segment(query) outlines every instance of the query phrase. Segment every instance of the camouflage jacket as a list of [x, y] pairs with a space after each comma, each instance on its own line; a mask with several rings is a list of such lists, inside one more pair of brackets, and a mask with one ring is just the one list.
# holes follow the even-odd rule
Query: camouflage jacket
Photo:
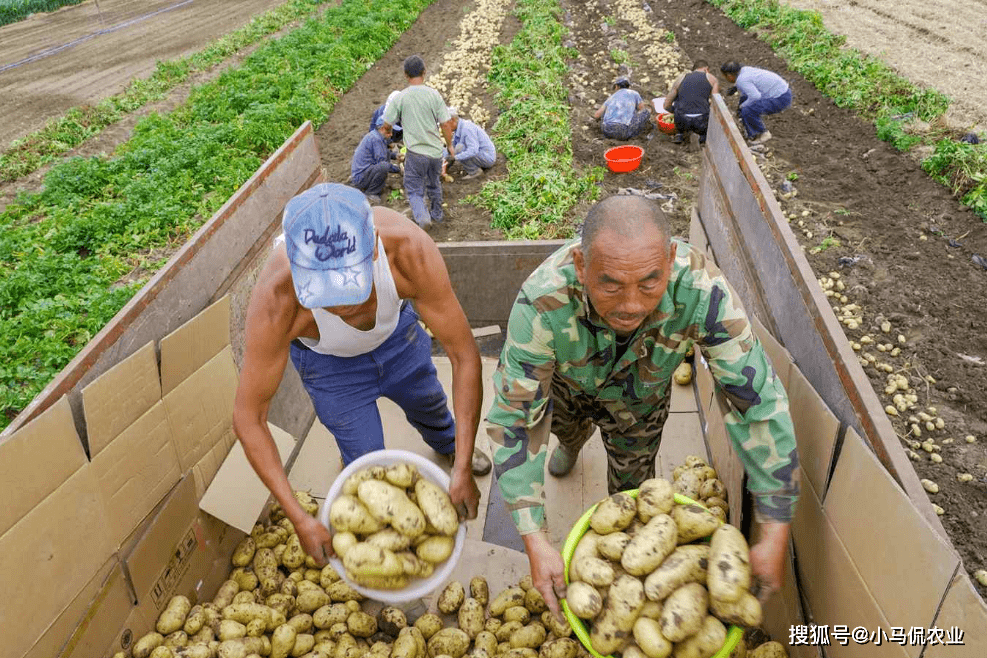
[[595, 312], [576, 276], [571, 252], [580, 242], [575, 238], [554, 253], [531, 274], [521, 288], [510, 315], [507, 337], [494, 378], [496, 396], [487, 418], [497, 478], [504, 499], [521, 534], [533, 533], [545, 527], [544, 483], [551, 414], [549, 395], [554, 374], [573, 390], [596, 397], [620, 426], [632, 427], [635, 420], [669, 394], [672, 375], [693, 342], [704, 353], [719, 388], [725, 393], [733, 408], [726, 422], [730, 439], [748, 474], [748, 487], [755, 497], [757, 518], [790, 522], [798, 495], [798, 458], [787, 396], [752, 329], [736, 295], [717, 268], [696, 249], [679, 240], [668, 288], [657, 309], [643, 321], [623, 356], [614, 363], [615, 334]]

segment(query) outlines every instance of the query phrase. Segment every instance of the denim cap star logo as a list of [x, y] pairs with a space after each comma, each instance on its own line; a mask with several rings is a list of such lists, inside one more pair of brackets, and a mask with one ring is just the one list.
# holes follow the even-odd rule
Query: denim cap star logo
[[307, 308], [316, 308], [360, 304], [369, 297], [373, 281], [374, 228], [372, 211], [366, 197], [356, 189], [337, 183], [323, 183], [315, 186], [290, 200], [284, 211], [282, 224], [296, 295], [301, 305]]

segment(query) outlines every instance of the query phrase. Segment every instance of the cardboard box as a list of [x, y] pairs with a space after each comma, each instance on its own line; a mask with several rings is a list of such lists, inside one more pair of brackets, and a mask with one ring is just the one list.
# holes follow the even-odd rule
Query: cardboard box
[[789, 387], [790, 377], [790, 370], [794, 369], [794, 364], [791, 355], [781, 344], [766, 328], [757, 317], [750, 315], [753, 332], [760, 342], [768, 357], [778, 377], [787, 391]]
[[810, 479], [815, 491], [825, 498], [832, 456], [840, 424], [838, 420], [798, 368], [790, 368], [790, 382], [787, 388], [789, 396], [789, 404], [794, 426], [801, 470], [803, 479]]
[[230, 344], [230, 297], [226, 295], [160, 341], [161, 361], [161, 383], [162, 393], [166, 395]]
[[706, 423], [706, 436], [711, 455], [712, 464], [727, 490], [730, 522], [735, 526], [743, 527], [743, 499], [746, 494], [744, 485], [745, 473], [742, 462], [735, 451], [726, 429], [725, 417], [730, 411], [730, 407], [722, 393], [716, 392], [705, 411]]
[[958, 634], [953, 631], [954, 628], [962, 631], [961, 645], [953, 644], [947, 645], [929, 645], [922, 658], [982, 658], [987, 644], [987, 606], [975, 589], [973, 584], [967, 574], [961, 570], [953, 579], [933, 626], [952, 633], [954, 641]]

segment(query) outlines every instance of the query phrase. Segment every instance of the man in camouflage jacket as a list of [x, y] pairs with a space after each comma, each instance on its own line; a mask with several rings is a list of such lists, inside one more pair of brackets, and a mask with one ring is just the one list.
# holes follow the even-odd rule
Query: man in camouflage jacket
[[555, 475], [564, 475], [572, 467], [582, 446], [599, 426], [608, 455], [609, 492], [635, 488], [655, 474], [655, 461], [667, 412], [672, 375], [692, 344], [704, 354], [719, 388], [724, 391], [733, 408], [726, 421], [730, 439], [745, 468], [762, 539], [751, 549], [751, 565], [767, 596], [780, 587], [790, 522], [798, 495], [798, 458], [787, 398], [735, 294], [716, 267], [691, 245], [672, 238], [659, 206], [638, 196], [613, 196], [590, 209], [580, 237], [565, 244], [533, 272], [522, 287], [511, 312], [507, 338], [494, 379], [496, 396], [487, 419], [500, 490], [527, 547], [533, 580], [551, 608], [557, 611], [556, 593], [564, 587], [562, 558], [545, 535], [544, 480], [550, 430], [561, 440], [548, 468]]

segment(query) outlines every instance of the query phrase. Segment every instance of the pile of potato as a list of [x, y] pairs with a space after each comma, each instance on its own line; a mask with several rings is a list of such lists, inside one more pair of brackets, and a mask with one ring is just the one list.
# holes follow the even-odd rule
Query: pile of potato
[[[590, 519], [590, 528], [577, 545], [570, 564], [567, 602], [574, 615], [591, 622], [590, 637], [593, 648], [602, 655], [621, 653], [624, 658], [710, 658], [725, 644], [728, 624], [750, 627], [760, 625], [762, 614], [760, 603], [750, 592], [751, 574], [746, 540], [737, 528], [720, 522], [722, 517], [697, 504], [681, 505], [674, 502], [675, 491], [697, 498], [704, 485], [713, 482], [702, 459], [691, 458], [678, 471], [675, 486], [660, 477], [642, 483], [637, 498], [622, 492], [600, 502]], [[709, 493], [724, 493], [709, 486]], [[709, 537], [709, 543], [694, 543]]]
[[388, 466], [374, 466], [359, 470], [348, 477], [342, 487], [342, 493], [330, 504], [329, 521], [334, 531], [333, 548], [342, 561], [348, 578], [356, 584], [375, 589], [401, 589], [407, 586], [411, 578], [431, 576], [436, 566], [450, 557], [455, 545], [455, 536], [459, 528], [459, 519], [448, 493], [438, 485], [421, 475], [413, 465], [401, 462]]
[[717, 478], [716, 471], [704, 461], [701, 457], [690, 455], [685, 458], [684, 463], [673, 470], [673, 491], [700, 502], [715, 516], [723, 522], [727, 522], [729, 511], [726, 488], [723, 482]]

